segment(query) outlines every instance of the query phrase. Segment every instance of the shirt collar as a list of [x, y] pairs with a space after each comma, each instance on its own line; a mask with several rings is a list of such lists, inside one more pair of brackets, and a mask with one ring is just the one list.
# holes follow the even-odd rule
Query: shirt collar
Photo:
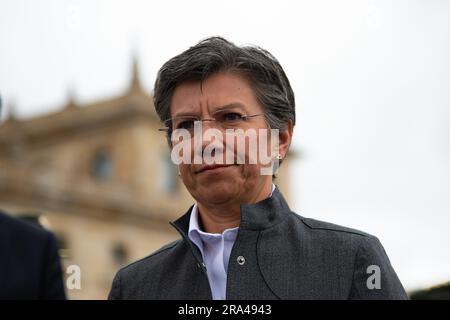
[[[243, 229], [254, 230], [258, 230], [265, 229], [280, 222], [290, 211], [290, 209], [279, 189], [272, 183], [272, 192], [269, 197], [255, 204], [241, 204], [241, 222], [239, 227]], [[200, 230], [198, 218], [198, 211], [197, 204], [194, 204], [186, 213], [175, 221], [170, 223], [184, 236], [187, 236], [191, 230]]]
[[[201, 251], [203, 251], [203, 244], [202, 240], [208, 240], [209, 238], [221, 236], [225, 237], [225, 240], [235, 240], [239, 227], [225, 229], [221, 235], [217, 234], [208, 233], [201, 230], [199, 223], [198, 214], [198, 206], [196, 202], [192, 207], [189, 222], [188, 237], [198, 246]], [[269, 198], [272, 197], [273, 192], [276, 188], [275, 184], [272, 184], [272, 189]]]
[[[199, 233], [209, 234], [203, 231], [202, 231], [199, 225], [198, 214], [198, 207], [197, 203], [195, 203], [192, 208], [189, 223], [189, 229], [188, 233], [190, 236], [191, 231], [196, 230], [201, 232]], [[270, 198], [276, 188], [275, 184], [272, 184], [272, 189], [270, 194], [268, 198]], [[227, 232], [229, 230], [238, 229], [238, 227], [233, 228], [225, 229], [223, 233]]]

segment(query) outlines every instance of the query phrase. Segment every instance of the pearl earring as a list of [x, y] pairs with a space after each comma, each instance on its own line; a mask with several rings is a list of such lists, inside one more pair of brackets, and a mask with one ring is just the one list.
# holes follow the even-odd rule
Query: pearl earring
[[276, 159], [281, 160], [282, 159], [282, 155], [281, 154], [277, 154]]

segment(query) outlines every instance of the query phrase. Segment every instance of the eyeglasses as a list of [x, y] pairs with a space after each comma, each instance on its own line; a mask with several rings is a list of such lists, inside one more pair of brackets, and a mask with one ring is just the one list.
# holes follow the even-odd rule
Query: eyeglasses
[[163, 122], [164, 128], [159, 129], [159, 131], [165, 131], [171, 134], [173, 130], [179, 129], [183, 129], [187, 130], [191, 133], [193, 133], [196, 124], [206, 121], [214, 122], [218, 128], [225, 130], [235, 128], [240, 128], [243, 124], [251, 118], [259, 116], [264, 116], [264, 114], [243, 115], [238, 112], [234, 111], [219, 111], [214, 113], [212, 118], [202, 119], [196, 116], [181, 116], [168, 119]]

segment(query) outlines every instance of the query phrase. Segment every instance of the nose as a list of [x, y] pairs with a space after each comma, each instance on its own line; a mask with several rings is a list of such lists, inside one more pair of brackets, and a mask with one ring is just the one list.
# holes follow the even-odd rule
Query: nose
[[225, 147], [224, 145], [225, 141], [224, 132], [218, 128], [215, 122], [210, 120], [210, 118], [206, 118], [200, 123], [202, 124], [201, 131], [201, 136], [199, 137], [194, 136], [198, 147], [194, 149], [197, 156], [202, 158], [202, 163], [212, 164], [215, 163], [224, 163], [224, 151]]

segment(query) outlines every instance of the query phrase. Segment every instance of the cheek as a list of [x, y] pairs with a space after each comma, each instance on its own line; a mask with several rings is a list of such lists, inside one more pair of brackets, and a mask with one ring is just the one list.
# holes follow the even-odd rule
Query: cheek
[[255, 181], [259, 180], [260, 176], [260, 170], [261, 168], [259, 164], [246, 164], [241, 166], [239, 173], [239, 178], [244, 181], [248, 182]]
[[263, 132], [257, 135], [256, 142], [254, 141], [246, 148], [245, 153], [245, 157], [248, 164], [252, 165], [250, 170], [256, 170], [255, 168], [265, 167], [271, 163], [273, 156], [273, 149], [272, 142], [270, 136], [267, 132]]
[[186, 164], [181, 164], [180, 166], [179, 164], [179, 169], [180, 175], [182, 179], [185, 184], [190, 184], [193, 179], [192, 178], [191, 170], [190, 165]]

